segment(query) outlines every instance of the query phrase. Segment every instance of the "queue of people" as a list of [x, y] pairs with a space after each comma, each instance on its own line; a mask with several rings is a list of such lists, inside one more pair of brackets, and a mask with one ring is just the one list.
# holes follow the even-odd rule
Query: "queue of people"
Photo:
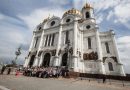
[[0, 74], [3, 74], [7, 68], [7, 72], [6, 70], [8, 76], [11, 72], [11, 68], [9, 67], [3, 66], [1, 70]]
[[69, 69], [68, 71], [67, 67], [35, 67], [31, 68], [24, 68], [24, 70], [23, 75], [33, 77], [47, 78], [58, 78], [60, 76], [64, 77], [68, 77], [69, 75]]

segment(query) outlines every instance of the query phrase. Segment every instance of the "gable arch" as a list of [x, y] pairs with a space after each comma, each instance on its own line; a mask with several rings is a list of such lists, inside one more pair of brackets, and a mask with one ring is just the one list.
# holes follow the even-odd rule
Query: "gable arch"
[[[64, 24], [70, 23], [74, 21], [74, 15], [65, 15], [67, 16], [63, 17], [61, 23]], [[65, 21], [68, 19], [70, 19], [70, 21], [68, 22]]]
[[114, 72], [115, 72], [116, 68], [116, 64], [117, 66], [116, 62], [111, 58], [110, 57], [106, 58], [104, 63], [105, 67], [107, 73]]
[[60, 25], [61, 19], [58, 17], [54, 16], [51, 18], [45, 23], [44, 28], [45, 29], [55, 27], [59, 25]]

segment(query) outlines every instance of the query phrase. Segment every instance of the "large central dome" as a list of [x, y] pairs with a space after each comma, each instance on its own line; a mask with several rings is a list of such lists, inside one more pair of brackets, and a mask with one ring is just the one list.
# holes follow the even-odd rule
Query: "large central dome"
[[66, 11], [63, 15], [63, 17], [68, 14], [79, 15], [77, 16], [82, 16], [81, 12], [78, 10], [73, 8], [70, 10]]

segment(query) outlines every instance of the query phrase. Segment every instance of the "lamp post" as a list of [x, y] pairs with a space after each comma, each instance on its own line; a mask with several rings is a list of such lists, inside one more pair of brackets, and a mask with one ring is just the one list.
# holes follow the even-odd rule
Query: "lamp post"
[[15, 54], [16, 56], [14, 62], [15, 66], [16, 65], [16, 61], [19, 55], [21, 55], [21, 48], [20, 46], [17, 50], [16, 52], [15, 50]]

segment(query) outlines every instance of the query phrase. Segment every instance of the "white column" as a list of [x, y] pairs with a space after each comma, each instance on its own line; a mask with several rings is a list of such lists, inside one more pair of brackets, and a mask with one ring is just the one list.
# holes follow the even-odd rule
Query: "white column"
[[58, 38], [57, 47], [56, 54], [54, 58], [55, 62], [54, 60], [55, 66], [60, 66], [60, 62], [59, 55], [58, 54], [61, 47], [61, 41], [62, 29], [62, 24], [60, 24], [59, 33]]
[[40, 41], [37, 54], [36, 53], [35, 61], [33, 66], [38, 66], [38, 65], [40, 61], [40, 57], [38, 55], [39, 51], [42, 49], [43, 41], [44, 34], [44, 30], [43, 29], [42, 34], [40, 40]]
[[120, 75], [125, 76], [124, 67], [123, 69], [123, 64], [121, 62], [119, 55], [117, 46], [115, 38], [115, 34], [113, 30], [110, 30], [112, 36], [113, 48], [114, 50], [115, 48], [114, 52], [115, 50], [115, 54], [118, 62], [119, 67]]
[[32, 51], [30, 50], [34, 47], [33, 46], [35, 39], [35, 33], [33, 33], [33, 34], [30, 47], [29, 46], [29, 51]]
[[25, 67], [26, 67], [30, 66], [28, 65], [30, 61], [31, 57], [30, 55], [26, 60], [25, 63]]
[[39, 56], [39, 61], [38, 66], [41, 66], [43, 61], [43, 51], [40, 57]]
[[81, 32], [81, 59], [83, 59], [83, 46], [84, 44], [83, 41], [84, 43], [83, 39], [84, 41], [83, 36], [83, 32]]
[[38, 66], [38, 60], [39, 60], [38, 56], [35, 56], [34, 63], [33, 62], [33, 67]]
[[29, 60], [26, 56], [25, 60], [24, 67], [27, 67], [28, 66], [28, 62]]
[[96, 30], [96, 39], [97, 49], [98, 57], [98, 61], [99, 65], [98, 63], [99, 67], [99, 73], [101, 74], [105, 74], [105, 68], [103, 62], [103, 58], [102, 51], [101, 42], [98, 30]]
[[114, 52], [115, 50], [115, 54], [119, 64], [120, 63], [121, 63], [119, 56], [118, 51], [116, 44], [114, 31], [112, 30], [110, 31], [111, 33], [112, 38], [111, 36], [113, 44], [113, 49], [115, 49]]
[[77, 72], [78, 72], [78, 63], [77, 50], [77, 34], [78, 28], [77, 24], [78, 26], [78, 21], [76, 19], [74, 22], [74, 30], [72, 31], [74, 31], [73, 44], [73, 57], [74, 67], [74, 71]]
[[50, 47], [52, 42], [53, 36], [51, 33], [50, 45]]

